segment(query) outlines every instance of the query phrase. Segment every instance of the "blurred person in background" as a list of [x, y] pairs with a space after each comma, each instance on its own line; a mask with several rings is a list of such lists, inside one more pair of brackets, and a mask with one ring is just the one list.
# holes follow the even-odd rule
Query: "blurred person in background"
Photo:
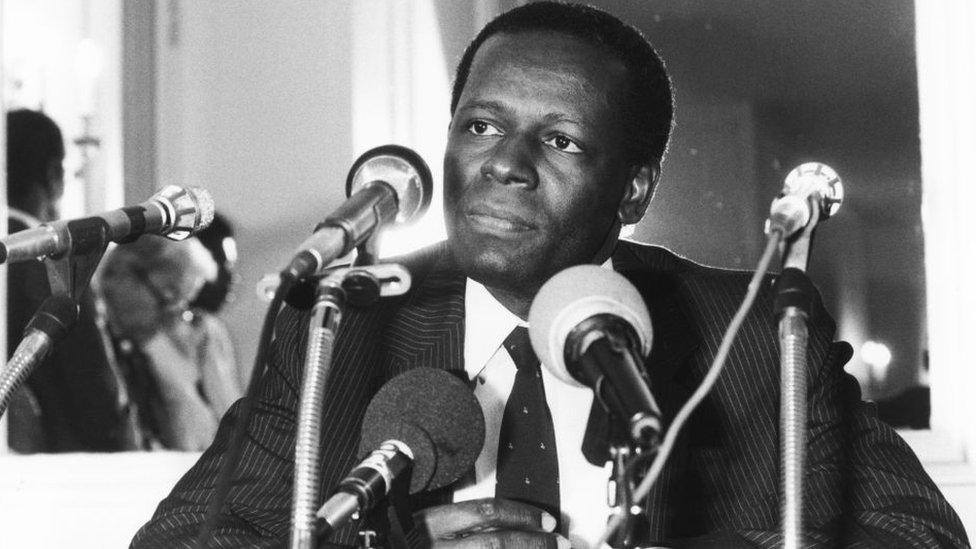
[[221, 416], [241, 394], [233, 348], [223, 324], [208, 312], [190, 307], [206, 283], [217, 279], [219, 267], [201, 241], [194, 238], [179, 243], [149, 234], [132, 243], [116, 247], [106, 256], [97, 280], [97, 287], [103, 301], [107, 327], [119, 367], [126, 379], [138, 420], [138, 446], [147, 449], [203, 450], [211, 443]]
[[[87, 289], [78, 299], [80, 307], [79, 319], [65, 339], [58, 343], [47, 360], [36, 368], [22, 388], [13, 396], [9, 410], [9, 439], [11, 448], [18, 453], [52, 452], [113, 451], [130, 449], [132, 444], [121, 378], [112, 368], [95, 323], [95, 306]], [[65, 150], [61, 131], [53, 120], [41, 112], [20, 109], [7, 112], [7, 192], [9, 233], [16, 233], [58, 219], [60, 202], [65, 186], [63, 165]], [[8, 359], [16, 348], [30, 319], [52, 291], [45, 263], [39, 259], [9, 265], [7, 323]]]

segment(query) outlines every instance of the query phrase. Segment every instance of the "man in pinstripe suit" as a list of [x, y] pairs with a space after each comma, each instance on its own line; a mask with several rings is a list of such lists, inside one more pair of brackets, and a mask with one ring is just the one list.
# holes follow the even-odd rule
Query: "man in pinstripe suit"
[[[392, 376], [420, 365], [471, 372], [469, 342], [481, 335], [468, 331], [486, 310], [496, 306], [523, 320], [537, 290], [552, 274], [577, 263], [601, 263], [623, 274], [638, 288], [651, 313], [656, 342], [647, 362], [653, 390], [668, 421], [702, 379], [724, 330], [746, 290], [748, 275], [702, 267], [659, 248], [617, 241], [621, 224], [639, 221], [650, 199], [671, 125], [671, 88], [660, 59], [639, 34], [608, 15], [588, 9], [541, 3], [519, 7], [487, 25], [467, 50], [457, 70], [445, 166], [445, 204], [449, 241], [402, 260], [415, 278], [411, 293], [347, 315], [335, 347], [333, 380], [326, 395], [322, 485], [325, 493], [355, 464], [359, 425], [370, 396]], [[724, 375], [685, 430], [648, 502], [647, 539], [677, 546], [778, 546], [778, 359], [770, 295], [764, 291], [731, 352]], [[807, 537], [811, 546], [885, 546], [935, 547], [968, 545], [960, 522], [906, 445], [862, 406], [855, 382], [841, 370], [851, 347], [831, 342], [834, 324], [818, 303], [811, 317]], [[288, 308], [280, 315], [270, 370], [259, 395], [237, 479], [211, 546], [276, 546], [287, 536], [296, 403], [306, 334], [303, 312]], [[551, 547], [586, 543], [570, 530], [583, 512], [569, 510], [570, 531], [554, 532], [554, 520], [527, 504], [491, 497], [455, 502], [454, 487], [413, 499], [418, 527], [411, 540], [441, 546], [488, 547]], [[192, 546], [237, 407], [227, 415], [215, 442], [136, 536], [134, 546]], [[563, 457], [578, 450], [558, 445], [562, 495], [581, 489], [582, 476], [563, 474]], [[331, 542], [353, 544], [356, 527], [341, 530]], [[479, 286], [492, 302], [472, 308]], [[601, 508], [602, 494], [592, 492], [592, 512]], [[604, 418], [598, 413], [591, 418], [597, 433]]]

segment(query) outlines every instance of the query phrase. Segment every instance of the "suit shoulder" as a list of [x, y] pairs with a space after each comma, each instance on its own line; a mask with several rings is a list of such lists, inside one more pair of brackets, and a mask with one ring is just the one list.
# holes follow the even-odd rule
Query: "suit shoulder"
[[[721, 268], [703, 265], [662, 247], [626, 241], [622, 241], [614, 257], [614, 268], [629, 278], [642, 291], [663, 291], [673, 294], [674, 298], [700, 311], [729, 318], [747, 294], [754, 271]], [[760, 317], [773, 318], [773, 296], [778, 273], [767, 272], [760, 283], [757, 296], [750, 314]], [[814, 287], [813, 301], [810, 313], [810, 322], [829, 335], [834, 333], [835, 325], [825, 307], [819, 290]]]
[[672, 277], [683, 280], [706, 280], [718, 282], [725, 280], [737, 284], [747, 282], [752, 275], [752, 271], [731, 269], [709, 266], [692, 260], [664, 247], [627, 240], [621, 240], [613, 257], [614, 268], [619, 271], [646, 271], [660, 275]]

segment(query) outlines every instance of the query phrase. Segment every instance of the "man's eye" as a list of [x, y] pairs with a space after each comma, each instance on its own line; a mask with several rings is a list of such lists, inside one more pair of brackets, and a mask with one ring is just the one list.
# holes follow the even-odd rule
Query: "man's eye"
[[501, 134], [500, 130], [488, 122], [481, 120], [476, 120], [470, 124], [468, 128], [471, 133], [480, 136], [499, 135]]
[[583, 153], [582, 149], [570, 138], [564, 135], [557, 135], [545, 141], [546, 144], [558, 150], [573, 154]]

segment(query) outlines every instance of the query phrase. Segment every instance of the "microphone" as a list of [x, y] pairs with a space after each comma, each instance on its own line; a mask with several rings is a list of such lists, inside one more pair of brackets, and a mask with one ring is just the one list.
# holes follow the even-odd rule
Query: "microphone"
[[146, 201], [138, 205], [109, 211], [98, 215], [71, 220], [59, 220], [9, 235], [0, 244], [0, 263], [15, 263], [46, 257], [57, 259], [65, 255], [82, 255], [96, 250], [101, 251], [108, 242], [131, 242], [143, 234], [153, 234], [162, 235], [173, 240], [182, 240], [206, 227], [213, 221], [214, 205], [211, 195], [204, 189], [193, 187], [166, 186]]
[[353, 165], [347, 178], [346, 187], [347, 200], [315, 228], [314, 234], [302, 243], [291, 262], [282, 274], [286, 277], [297, 280], [314, 275], [337, 258], [346, 254], [365, 241], [378, 229], [390, 223], [410, 223], [426, 212], [431, 200], [433, 182], [429, 168], [420, 156], [410, 149], [396, 145], [385, 145], [370, 150], [359, 157]]
[[330, 533], [346, 524], [357, 514], [371, 509], [390, 492], [394, 482], [412, 468], [409, 484], [409, 493], [437, 489], [455, 482], [472, 468], [483, 446], [485, 426], [481, 407], [466, 383], [453, 374], [443, 370], [424, 367], [406, 371], [385, 384], [372, 399], [364, 416], [361, 432], [360, 454], [370, 453], [339, 483], [335, 493], [317, 510], [317, 530], [321, 533]]
[[782, 233], [785, 240], [808, 224], [813, 214], [810, 201], [816, 201], [819, 208], [821, 222], [838, 212], [844, 197], [843, 185], [840, 178], [832, 168], [819, 162], [810, 162], [802, 164], [791, 171], [785, 179], [782, 191], [771, 203], [766, 232], [778, 231]]
[[660, 411], [651, 393], [642, 358], [650, 353], [652, 336], [650, 316], [640, 294], [623, 276], [608, 269], [593, 265], [579, 265], [561, 271], [544, 284], [534, 299], [529, 311], [529, 333], [533, 348], [543, 365], [559, 379], [572, 385], [590, 387], [608, 410], [627, 424], [628, 433], [632, 441], [642, 448], [655, 447], [661, 428]]
[[38, 364], [42, 363], [52, 349], [55, 343], [63, 339], [76, 322], [79, 315], [79, 308], [75, 301], [64, 295], [52, 295], [44, 301], [29, 322], [24, 332], [24, 336], [4, 369], [0, 370], [0, 417], [4, 413], [13, 394], [27, 378]]

